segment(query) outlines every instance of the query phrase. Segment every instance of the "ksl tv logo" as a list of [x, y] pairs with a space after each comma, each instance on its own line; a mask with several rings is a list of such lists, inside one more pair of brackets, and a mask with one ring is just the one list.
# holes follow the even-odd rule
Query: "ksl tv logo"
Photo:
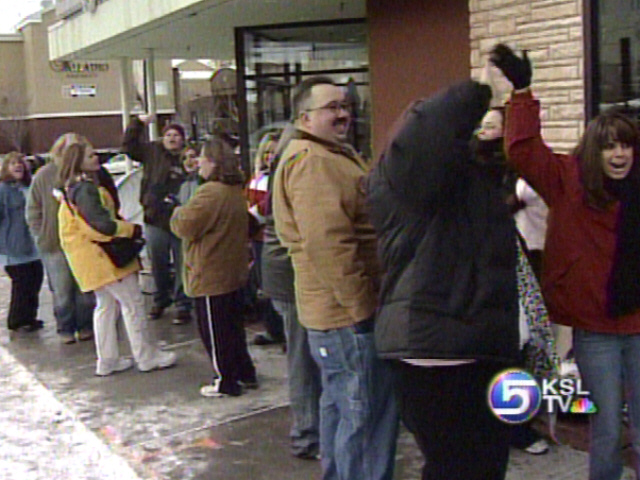
[[551, 380], [543, 379], [540, 386], [530, 373], [521, 369], [508, 369], [496, 375], [491, 382], [488, 389], [488, 404], [495, 415], [504, 422], [513, 424], [524, 423], [533, 418], [544, 405], [547, 413], [571, 413], [592, 414], [597, 412], [597, 407], [588, 397], [591, 393], [583, 389], [581, 379], [571, 377]]

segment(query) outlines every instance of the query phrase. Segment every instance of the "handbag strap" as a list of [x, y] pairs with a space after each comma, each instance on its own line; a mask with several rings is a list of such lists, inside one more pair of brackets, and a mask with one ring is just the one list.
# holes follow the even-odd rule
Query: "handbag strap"
[[65, 187], [64, 189], [62, 189], [63, 198], [67, 206], [71, 212], [73, 216], [77, 216], [76, 215], [75, 205], [74, 207], [69, 200], [66, 189]]

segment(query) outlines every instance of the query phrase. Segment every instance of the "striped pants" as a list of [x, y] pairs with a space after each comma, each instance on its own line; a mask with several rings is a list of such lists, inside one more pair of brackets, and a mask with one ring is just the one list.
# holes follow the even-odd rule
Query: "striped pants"
[[214, 381], [218, 377], [219, 387], [221, 391], [227, 390], [227, 385], [235, 386], [239, 381], [252, 382], [256, 380], [256, 370], [248, 350], [241, 312], [243, 298], [240, 289], [223, 295], [195, 297], [195, 308], [199, 331], [203, 344], [211, 360], [214, 373]]

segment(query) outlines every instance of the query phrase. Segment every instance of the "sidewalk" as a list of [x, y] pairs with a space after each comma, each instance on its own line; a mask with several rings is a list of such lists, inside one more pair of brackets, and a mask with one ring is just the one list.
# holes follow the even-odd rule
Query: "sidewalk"
[[[0, 478], [7, 480], [102, 480], [214, 480], [321, 479], [320, 463], [295, 459], [288, 454], [288, 418], [285, 356], [278, 346], [250, 347], [256, 362], [261, 388], [237, 398], [201, 398], [197, 388], [209, 380], [210, 365], [196, 334], [195, 324], [176, 326], [171, 324], [171, 309], [161, 319], [151, 323], [157, 338], [179, 355], [179, 365], [169, 370], [143, 374], [133, 370], [105, 378], [94, 377], [95, 355], [92, 342], [62, 346], [56, 337], [50, 295], [45, 286], [41, 295], [41, 317], [45, 322], [45, 330], [31, 334], [21, 333], [10, 339], [4, 323], [0, 329], [0, 369], [2, 373], [0, 407]], [[513, 450], [507, 480], [581, 480], [587, 477], [587, 454], [566, 446], [554, 446], [549, 454], [537, 457]], [[396, 479], [415, 480], [420, 478], [421, 458], [411, 436], [404, 430], [399, 439]], [[5, 322], [10, 290], [8, 277], [0, 276], [0, 321]], [[627, 472], [624, 479], [634, 478]]]

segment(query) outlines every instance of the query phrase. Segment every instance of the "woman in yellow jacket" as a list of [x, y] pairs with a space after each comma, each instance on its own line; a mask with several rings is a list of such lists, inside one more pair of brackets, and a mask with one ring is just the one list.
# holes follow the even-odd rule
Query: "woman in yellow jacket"
[[214, 377], [212, 384], [201, 387], [200, 393], [205, 397], [237, 396], [242, 393], [242, 388], [257, 388], [256, 371], [248, 351], [241, 315], [242, 297], [241, 290], [248, 280], [248, 215], [246, 201], [242, 191], [243, 175], [239, 168], [238, 160], [228, 145], [220, 140], [214, 139], [204, 144], [199, 159], [199, 176], [204, 183], [198, 187], [193, 197], [183, 206], [175, 208], [170, 223], [173, 233], [182, 240], [184, 264], [184, 284], [187, 295], [195, 298], [196, 315], [202, 341], [212, 362]]
[[140, 372], [169, 367], [176, 362], [175, 353], [161, 351], [151, 341], [148, 329], [143, 300], [137, 277], [140, 265], [137, 259], [122, 268], [116, 267], [97, 242], [106, 242], [116, 237], [140, 237], [143, 231], [139, 225], [116, 219], [114, 200], [105, 188], [98, 186], [97, 175], [100, 166], [98, 158], [89, 142], [80, 136], [78, 142], [70, 145], [64, 150], [59, 175], [59, 184], [62, 192], [58, 218], [61, 245], [76, 280], [82, 292], [95, 291], [96, 305], [93, 318], [96, 348], [98, 357], [96, 375], [104, 376], [130, 368], [133, 364], [132, 360], [119, 355], [116, 324], [121, 309], [133, 356]]

